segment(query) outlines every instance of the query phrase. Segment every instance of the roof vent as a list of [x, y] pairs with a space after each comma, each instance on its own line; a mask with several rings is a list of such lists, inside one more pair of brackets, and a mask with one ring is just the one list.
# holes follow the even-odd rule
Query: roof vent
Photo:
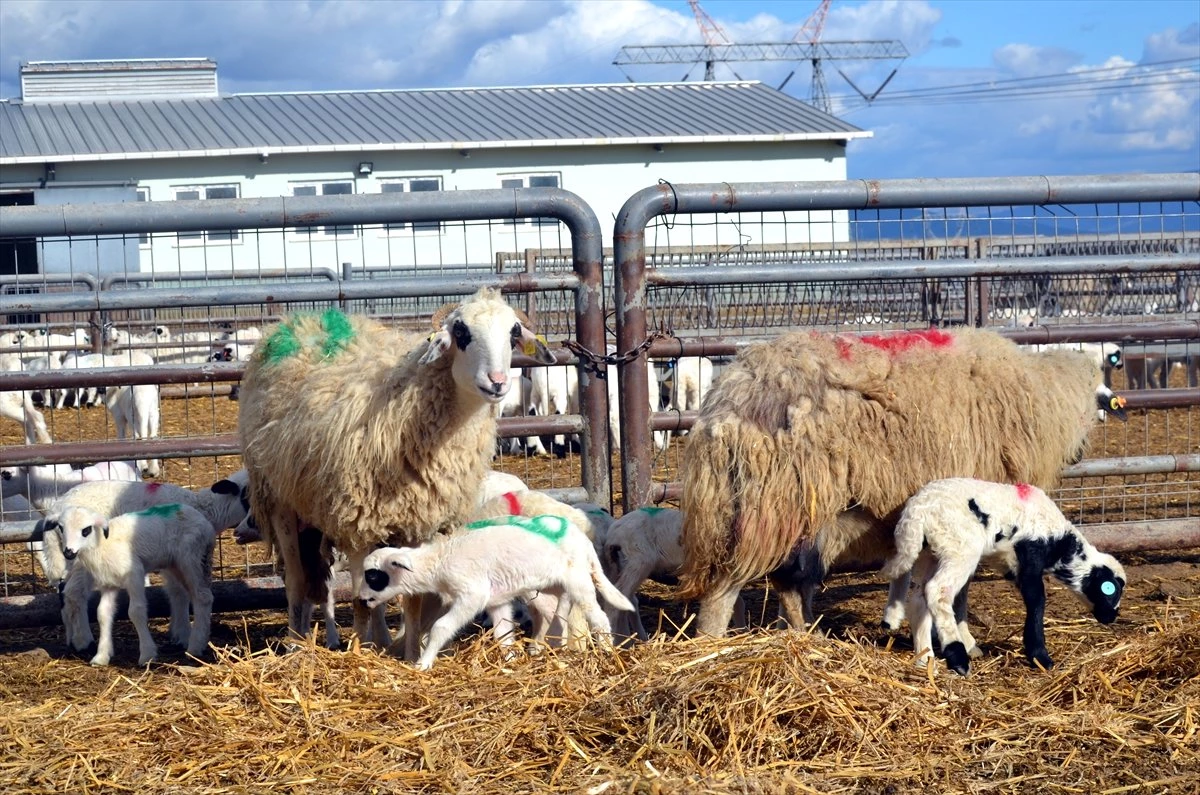
[[107, 101], [111, 100], [218, 97], [216, 62], [206, 58], [58, 61], [35, 61], [23, 63], [20, 68], [22, 99], [26, 102], [65, 101]]

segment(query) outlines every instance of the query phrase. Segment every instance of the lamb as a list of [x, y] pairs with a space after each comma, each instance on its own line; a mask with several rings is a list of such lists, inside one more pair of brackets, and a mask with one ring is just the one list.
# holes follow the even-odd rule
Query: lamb
[[[611, 449], [620, 449], [619, 380], [616, 366], [610, 364], [606, 370], [606, 376], [608, 396], [610, 443]], [[650, 411], [656, 412], [661, 410], [659, 381], [656, 369], [652, 361], [647, 360]], [[656, 450], [663, 451], [668, 447], [670, 439], [669, 433], [665, 431], [654, 431], [652, 435]], [[615, 352], [615, 348], [610, 353]]]
[[134, 465], [126, 461], [98, 462], [78, 470], [68, 464], [13, 466], [0, 469], [0, 485], [4, 497], [21, 494], [39, 509], [48, 509], [55, 500], [80, 483], [96, 481], [141, 481], [140, 474]]
[[[26, 391], [0, 391], [0, 416], [22, 423], [25, 433], [26, 444], [40, 443], [49, 444], [53, 442], [43, 415], [33, 404], [31, 393]], [[18, 371], [22, 369], [21, 361], [11, 356], [0, 356], [0, 371]]]
[[[597, 599], [597, 591], [609, 603], [624, 611], [634, 608], [605, 577], [594, 549], [581, 528], [558, 516], [492, 518], [467, 525], [467, 532], [437, 538], [419, 547], [410, 549], [382, 548], [364, 558], [365, 575], [357, 593], [368, 606], [383, 605], [396, 596], [436, 594], [449, 609], [432, 624], [426, 645], [417, 662], [419, 669], [429, 670], [440, 650], [480, 611], [486, 611], [503, 639], [503, 628], [512, 623], [511, 601], [533, 594], [558, 598], [557, 617], [562, 620], [572, 605], [583, 608], [590, 630], [600, 633], [600, 642], [610, 642], [611, 626]], [[540, 640], [547, 627], [547, 616], [536, 609], [547, 603], [532, 600], [538, 619], [535, 640]]]
[[[648, 634], [641, 619], [637, 593], [647, 578], [674, 580], [684, 561], [683, 549], [679, 539], [684, 517], [677, 509], [648, 506], [628, 513], [615, 520], [608, 529], [600, 556], [606, 572], [635, 608], [629, 619], [633, 626], [626, 628], [618, 615], [610, 610], [609, 617], [617, 634], [635, 634], [640, 640], [647, 640]], [[734, 607], [734, 626], [744, 626], [746, 621], [744, 601], [739, 597]]]
[[924, 666], [932, 656], [931, 626], [935, 623], [948, 666], [963, 676], [969, 672], [969, 657], [980, 654], [964, 620], [959, 621], [950, 602], [969, 580], [982, 558], [1000, 560], [1014, 577], [1025, 604], [1024, 649], [1028, 661], [1048, 669], [1054, 664], [1046, 649], [1043, 624], [1045, 601], [1043, 574], [1048, 570], [1091, 608], [1096, 619], [1105, 625], [1115, 621], [1127, 577], [1120, 563], [1110, 555], [1099, 551], [1081, 535], [1042, 490], [1023, 483], [1009, 485], [964, 478], [950, 478], [929, 483], [908, 500], [895, 527], [896, 555], [884, 565], [884, 575], [893, 578], [912, 571], [914, 587], [907, 606], [918, 665]]
[[[126, 439], [131, 433], [134, 439], [158, 438], [160, 427], [160, 390], [157, 384], [136, 384], [107, 389], [105, 393], [105, 404], [113, 418], [118, 439]], [[161, 471], [161, 461], [157, 459], [137, 460], [139, 471], [150, 477], [157, 477]], [[147, 354], [131, 351], [121, 357], [131, 365], [154, 365], [154, 360]]]
[[1112, 388], [1112, 371], [1123, 369], [1124, 365], [1121, 348], [1113, 343], [1051, 343], [1039, 346], [1039, 350], [1051, 350], [1055, 349], [1080, 351], [1087, 354], [1101, 371], [1103, 375], [1103, 382], [1106, 387]]
[[[490, 467], [496, 436], [494, 405], [504, 399], [510, 387], [511, 349], [517, 345], [541, 363], [553, 362], [553, 354], [495, 289], [484, 288], [455, 308], [445, 307], [434, 316], [434, 333], [426, 337], [403, 336], [369, 319], [329, 310], [320, 315], [297, 315], [282, 323], [256, 349], [242, 381], [239, 420], [244, 462], [249, 471], [252, 511], [283, 563], [291, 632], [303, 637], [311, 624], [308, 582], [320, 582], [320, 571], [310, 577], [302, 567], [299, 530], [317, 526], [347, 558], [355, 592], [363, 585], [363, 559], [379, 544], [415, 545], [462, 524], [474, 506], [478, 486]], [[356, 601], [354, 630], [362, 640], [387, 648], [391, 639], [381, 610], [370, 611]], [[404, 604], [408, 627], [418, 626], [420, 606], [415, 599]], [[405, 634], [406, 655], [415, 658], [418, 632]]]
[[496, 471], [488, 471], [484, 478], [477, 499], [477, 506], [481, 506], [499, 496], [508, 493], [517, 493], [529, 491], [528, 486], [519, 478], [508, 473]]
[[[61, 520], [65, 528], [63, 553], [67, 560], [79, 559], [77, 569], [86, 571], [101, 593], [98, 615], [100, 634], [97, 651], [89, 663], [96, 666], [109, 665], [113, 651], [112, 626], [117, 608], [117, 593], [123, 588], [129, 595], [128, 613], [139, 637], [139, 666], [153, 661], [158, 651], [148, 628], [144, 580], [147, 573], [160, 572], [171, 604], [171, 639], [183, 645], [194, 658], [203, 655], [208, 645], [212, 608], [211, 573], [215, 536], [211, 522], [197, 510], [185, 504], [168, 504], [110, 518], [74, 505], [65, 509]], [[194, 623], [187, 625], [189, 601], [194, 609]]]
[[91, 576], [85, 571], [78, 571], [71, 567], [63, 552], [65, 534], [72, 529], [65, 523], [64, 514], [67, 507], [80, 507], [108, 517], [174, 503], [186, 504], [199, 510], [212, 525], [214, 535], [225, 528], [237, 526], [246, 516], [248, 509], [248, 476], [245, 470], [240, 470], [204, 489], [192, 490], [170, 484], [116, 482], [88, 482], [74, 487], [49, 508], [42, 523], [43, 548], [40, 556], [44, 573], [49, 583], [59, 588], [63, 602], [62, 615], [68, 644], [77, 650], [84, 650], [94, 641], [87, 619], [86, 603], [92, 588]]
[[[531, 391], [530, 396], [530, 412], [539, 416], [549, 416], [555, 414], [575, 414], [579, 413], [578, 374], [576, 367], [566, 366], [530, 368]], [[551, 450], [560, 457], [564, 456], [568, 450], [566, 437], [560, 434], [553, 437]], [[535, 437], [531, 437], [529, 444], [535, 454], [547, 454], [543, 442]]]
[[[927, 482], [953, 475], [1054, 486], [1064, 465], [1081, 457], [1098, 406], [1124, 418], [1122, 400], [1101, 384], [1101, 374], [1088, 356], [1072, 351], [1027, 351], [989, 330], [961, 328], [858, 338], [802, 332], [746, 347], [715, 383], [705, 399], [682, 461], [685, 562], [677, 599], [701, 598], [698, 632], [722, 635], [742, 585], [770, 574], [792, 623], [812, 622], [811, 596], [824, 575], [843, 555], [882, 561], [893, 553], [891, 530], [904, 502]], [[893, 599], [903, 590], [893, 583]]]
[[705, 357], [683, 357], [672, 362], [673, 376], [670, 405], [672, 409], [681, 411], [698, 410], [713, 380], [713, 362]]

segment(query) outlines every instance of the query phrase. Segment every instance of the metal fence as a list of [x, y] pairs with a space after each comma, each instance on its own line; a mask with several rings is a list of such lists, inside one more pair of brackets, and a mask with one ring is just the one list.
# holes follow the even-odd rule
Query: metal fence
[[[1200, 387], [1200, 176], [1181, 174], [1116, 177], [656, 186], [633, 196], [616, 222], [613, 251], [604, 251], [596, 217], [576, 195], [553, 189], [6, 208], [0, 209], [0, 238], [34, 240], [42, 262], [56, 261], [63, 273], [0, 277], [0, 332], [87, 328], [99, 351], [114, 330], [126, 334], [125, 346], [154, 354], [155, 366], [0, 373], [0, 390], [61, 390], [128, 383], [162, 383], [164, 398], [182, 398], [161, 440], [116, 442], [103, 408], [48, 410], [55, 445], [20, 444], [15, 425], [7, 422], [0, 464], [83, 462], [158, 455], [168, 460], [167, 481], [201, 487], [237, 466], [236, 405], [227, 399], [243, 368], [237, 362], [200, 362], [229, 341], [298, 310], [335, 305], [411, 330], [423, 326], [436, 306], [485, 284], [505, 289], [560, 349], [559, 364], [577, 367], [581, 387], [578, 414], [502, 419], [504, 437], [582, 433], [581, 454], [547, 459], [504, 453], [497, 466], [570, 499], [621, 500], [625, 508], [676, 498], [680, 438], [696, 416], [671, 399], [679, 356], [708, 356], [718, 373], [740, 346], [800, 327], [851, 332], [961, 324], [996, 326], [1024, 343], [1102, 341], [1120, 344], [1131, 367], [1114, 385], [1145, 411], [1125, 425], [1105, 424], [1090, 458], [1071, 470], [1057, 499], [1092, 532], [1120, 523], [1126, 536], [1152, 546], [1200, 544]], [[34, 559], [25, 549], [28, 525], [0, 528], [0, 626], [54, 616], [58, 602], [38, 588]], [[226, 605], [248, 607], [246, 585], [277, 588], [272, 562], [223, 540], [217, 563]], [[619, 449], [609, 450], [607, 380], [618, 371], [621, 419]], [[389, 244], [383, 260], [364, 257], [361, 240], [374, 234]], [[653, 445], [654, 430], [677, 434], [663, 451]], [[650, 413], [651, 388], [666, 411]], [[171, 330], [169, 342], [153, 337], [157, 326]], [[615, 459], [620, 484], [609, 478]]]

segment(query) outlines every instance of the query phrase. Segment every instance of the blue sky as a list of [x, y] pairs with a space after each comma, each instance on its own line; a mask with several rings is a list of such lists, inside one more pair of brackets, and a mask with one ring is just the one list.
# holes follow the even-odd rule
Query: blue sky
[[[836, 114], [876, 135], [850, 144], [849, 176], [867, 178], [951, 177], [1200, 170], [1200, 3], [1195, 0], [858, 0], [834, 0], [826, 24], [824, 40], [897, 39], [911, 52], [873, 106], [859, 101], [834, 68], [826, 69]], [[700, 41], [691, 10], [683, 0], [306, 0], [0, 0], [0, 97], [19, 96], [18, 64], [28, 60], [205, 56], [217, 59], [222, 92], [284, 91], [611, 82], [627, 79], [611, 62], [621, 45]], [[789, 41], [817, 5], [816, 0], [706, 0], [702, 7], [736, 42]], [[733, 65], [737, 75], [777, 85], [795, 68], [785, 91], [807, 100], [810, 82], [807, 67], [778, 63]], [[842, 62], [837, 65], [868, 92], [879, 86], [896, 63]], [[627, 68], [637, 80], [680, 79], [686, 66]], [[946, 96], [947, 86], [978, 84], [952, 100]], [[730, 80], [735, 74], [722, 66], [716, 77]], [[1043, 76], [1052, 76], [1053, 85], [1034, 88]], [[1004, 100], [995, 88], [1010, 89]]]

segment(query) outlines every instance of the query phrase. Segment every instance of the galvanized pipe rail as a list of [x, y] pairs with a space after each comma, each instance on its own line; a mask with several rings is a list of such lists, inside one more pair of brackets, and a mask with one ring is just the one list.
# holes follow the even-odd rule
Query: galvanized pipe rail
[[[495, 275], [420, 277], [401, 279], [344, 281], [304, 284], [266, 284], [239, 286], [235, 294], [227, 287], [96, 291], [90, 294], [24, 295], [2, 296], [0, 313], [83, 312], [218, 305], [261, 304], [469, 294], [485, 284], [511, 292], [542, 290], [572, 290], [575, 297], [576, 343], [592, 351], [604, 351], [602, 232], [593, 210], [576, 195], [558, 188], [531, 188], [436, 192], [371, 194], [330, 197], [291, 197], [213, 200], [202, 202], [158, 202], [0, 207], [0, 238], [130, 235], [148, 233], [256, 228], [283, 229], [297, 226], [366, 224], [555, 217], [567, 226], [571, 238], [573, 273], [541, 276], [521, 273], [498, 279]], [[604, 383], [580, 369], [580, 404], [584, 421], [582, 477], [590, 499], [605, 503], [611, 494], [607, 438], [607, 391]]]
[[[646, 270], [646, 227], [654, 217], [673, 214], [844, 210], [1133, 202], [1200, 201], [1200, 173], [1159, 174], [870, 181], [686, 184], [663, 184], [647, 188], [629, 198], [618, 214], [614, 228], [615, 295], [618, 352], [636, 351], [647, 338], [647, 287], [666, 283], [721, 284], [734, 272], [740, 280], [754, 276], [781, 281], [836, 280], [859, 279], [872, 273], [896, 275], [900, 266], [876, 262], [859, 272], [856, 266], [832, 266], [822, 263], [791, 268], [791, 274], [772, 267], [716, 266]], [[645, 350], [619, 364], [623, 503], [626, 511], [651, 503], [652, 459]], [[988, 260], [972, 260], [968, 264], [940, 261], [907, 264], [902, 274], [911, 276], [991, 274]], [[1048, 261], [1057, 269], [1071, 267], [1091, 271], [1108, 258], [1055, 257], [1026, 261], [1003, 260], [995, 273], [1038, 271]], [[1155, 268], [1186, 267], [1194, 258], [1152, 257]], [[1137, 267], [1142, 258], [1120, 257], [1125, 268]]]

